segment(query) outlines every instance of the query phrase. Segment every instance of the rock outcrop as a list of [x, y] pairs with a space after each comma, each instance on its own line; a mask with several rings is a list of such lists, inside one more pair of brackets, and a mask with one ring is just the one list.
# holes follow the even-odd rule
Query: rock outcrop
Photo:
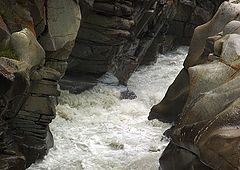
[[0, 96], [0, 169], [6, 169], [19, 170], [24, 169], [37, 160], [42, 159], [53, 145], [53, 138], [49, 128], [49, 124], [56, 115], [55, 107], [57, 103], [57, 98], [60, 94], [58, 82], [64, 74], [67, 64], [66, 62], [74, 44], [80, 24], [80, 7], [77, 1], [69, 0], [58, 1], [52, 0], [37, 0], [33, 1], [23, 0], [0, 0], [0, 82], [1, 80]]
[[210, 21], [205, 24], [200, 26], [195, 29], [188, 55], [185, 61], [184, 68], [170, 87], [164, 99], [157, 105], [153, 107], [149, 115], [149, 119], [157, 119], [167, 122], [174, 122], [174, 126], [165, 132], [165, 135], [171, 139], [170, 143], [163, 153], [160, 159], [160, 169], [165, 170], [186, 170], [190, 169], [199, 170], [205, 169], [234, 170], [240, 169], [240, 123], [240, 71], [240, 56], [239, 52], [240, 44], [240, 33], [239, 35], [240, 20], [239, 16], [240, 12], [240, 5], [238, 1], [223, 2], [214, 17]]
[[209, 21], [213, 16], [217, 10], [220, 5], [224, 0], [179, 0], [178, 3], [176, 11], [178, 11], [177, 12], [174, 18], [170, 21], [169, 22], [169, 29], [166, 35], [166, 40], [170, 41], [174, 41], [174, 44], [183, 45], [189, 45], [195, 28], [198, 26], [203, 24]]
[[156, 61], [158, 52], [163, 53], [174, 48], [175, 45], [189, 44], [195, 27], [204, 23], [211, 19], [213, 15], [223, 0], [208, 0], [204, 1], [200, 0], [160, 0], [138, 1], [129, 0], [105, 1], [91, 0], [93, 1], [82, 0], [80, 2], [82, 9], [83, 20], [79, 31], [77, 37], [76, 43], [69, 59], [67, 73], [61, 83], [61, 88], [69, 90], [73, 93], [79, 93], [96, 85], [102, 77], [112, 75], [112, 79], [118, 80], [115, 84], [126, 85], [132, 73], [142, 64], [150, 64]]
[[[81, 1], [82, 12], [83, 18], [76, 42], [70, 57], [68, 66], [66, 79], [72, 79], [67, 76], [77, 75], [77, 77], [88, 74], [98, 78], [106, 73], [114, 76], [118, 79], [119, 84], [126, 85], [131, 75], [142, 62], [145, 57], [152, 53], [155, 57], [156, 53], [156, 49], [151, 49], [158, 34], [164, 27], [166, 21], [174, 16], [176, 4], [173, 0], [165, 0], [161, 1], [157, 0], [141, 1], [126, 0], [108, 1], [94, 0], [96, 1]], [[157, 47], [155, 42], [155, 48]]]

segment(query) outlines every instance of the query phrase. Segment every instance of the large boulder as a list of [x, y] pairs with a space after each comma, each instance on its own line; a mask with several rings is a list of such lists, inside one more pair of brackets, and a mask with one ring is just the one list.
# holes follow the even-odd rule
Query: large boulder
[[187, 68], [195, 65], [199, 59], [199, 58], [204, 51], [205, 43], [207, 38], [211, 36], [215, 35], [220, 32], [223, 31], [224, 26], [231, 21], [235, 20], [239, 20], [239, 4], [237, 4], [229, 2], [226, 2], [222, 3], [217, 12], [211, 20], [205, 24], [197, 27], [194, 31], [193, 37], [191, 43], [188, 55], [183, 65]]
[[71, 52], [74, 45], [75, 40], [80, 24], [81, 17], [80, 8], [78, 1], [72, 0], [63, 0], [59, 1], [53, 0], [47, 0], [46, 3], [47, 16], [46, 17], [47, 23], [47, 27], [45, 27], [44, 34], [40, 35], [39, 39], [40, 43], [46, 51], [46, 66], [54, 69], [60, 72], [62, 77], [66, 71], [67, 65], [67, 60]]
[[45, 52], [41, 45], [38, 42], [34, 34], [27, 28], [24, 29], [18, 32], [15, 32], [11, 35], [10, 40], [10, 46], [15, 52], [16, 56], [17, 56], [19, 61], [21, 61], [25, 62], [31, 66], [31, 67], [35, 67], [41, 65], [43, 65], [45, 61]]

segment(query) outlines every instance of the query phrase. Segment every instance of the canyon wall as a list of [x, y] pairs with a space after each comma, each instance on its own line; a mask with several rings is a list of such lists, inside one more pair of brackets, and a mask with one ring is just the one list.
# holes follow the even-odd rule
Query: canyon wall
[[78, 34], [75, 45], [71, 54], [68, 64], [67, 74], [61, 83], [62, 89], [67, 89], [74, 93], [78, 93], [95, 85], [99, 82], [108, 83], [109, 78], [111, 83], [118, 85], [127, 85], [128, 80], [133, 72], [142, 64], [150, 64], [156, 61], [158, 53], [163, 53], [172, 49], [177, 45], [185, 45], [189, 44], [195, 27], [204, 23], [210, 20], [218, 7], [223, 0], [208, 0], [204, 1], [198, 0], [159, 0], [137, 1], [128, 0], [122, 1], [100, 1], [102, 0], [88, 1], [84, 0], [79, 2], [81, 3], [83, 19]]
[[0, 99], [0, 130], [0, 169], [6, 169], [19, 170], [24, 169], [29, 166], [38, 159], [42, 159], [53, 145], [53, 138], [48, 125], [56, 115], [55, 107], [57, 104], [57, 98], [60, 94], [58, 82], [63, 75], [67, 66], [67, 59], [72, 50], [74, 43], [80, 24], [81, 15], [80, 14], [80, 7], [77, 1], [69, 0], [63, 0], [59, 1], [53, 0], [10, 0], [0, 0], [0, 7], [0, 69], [1, 88]]
[[163, 100], [152, 108], [148, 119], [157, 119], [166, 122], [170, 122], [175, 124], [170, 128], [164, 134], [172, 140], [161, 156], [160, 161], [160, 169], [165, 170], [193, 170], [211, 169], [226, 170], [236, 170], [240, 168], [240, 135], [239, 125], [240, 119], [240, 91], [239, 87], [240, 83], [240, 64], [240, 56], [239, 52], [240, 44], [240, 28], [240, 6], [239, 1], [232, 1], [222, 3], [214, 17], [207, 23], [197, 27], [194, 32], [188, 55], [184, 63], [184, 67], [168, 90]]
[[[60, 83], [63, 89], [67, 89], [73, 92], [80, 92], [99, 83], [122, 85], [126, 86], [131, 74], [142, 64], [148, 64], [154, 62], [158, 53], [167, 51], [173, 47], [176, 42], [188, 43], [194, 27], [210, 19], [220, 2], [216, 0], [208, 0], [204, 1], [196, 0], [146, 0], [118, 0], [114, 1], [108, 0], [24, 0], [0, 0], [0, 78], [1, 82], [0, 95], [0, 169], [24, 169], [36, 161], [43, 158], [54, 144], [52, 135], [49, 129], [49, 124], [56, 115], [55, 107], [58, 102], [57, 98], [60, 94], [59, 85], [59, 80], [64, 77]], [[64, 76], [66, 70], [68, 73]]]

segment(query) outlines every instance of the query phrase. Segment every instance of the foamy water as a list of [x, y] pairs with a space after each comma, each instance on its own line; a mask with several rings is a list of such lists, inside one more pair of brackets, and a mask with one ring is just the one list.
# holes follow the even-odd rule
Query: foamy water
[[157, 121], [148, 121], [147, 117], [151, 107], [162, 99], [168, 87], [172, 82], [182, 67], [183, 60], [187, 52], [187, 47], [182, 47], [166, 55], [160, 55], [157, 62], [154, 65], [141, 67], [138, 71], [134, 73], [129, 81], [129, 89], [135, 92], [138, 97], [133, 100], [119, 100], [120, 93], [116, 89], [101, 85], [96, 86], [92, 90], [86, 91], [78, 95], [70, 94], [65, 90], [60, 97], [60, 104], [57, 108], [58, 114], [56, 118], [50, 125], [50, 127], [54, 137], [55, 145], [50, 151], [43, 161], [32, 165], [28, 170], [79, 170], [83, 169], [90, 170], [157, 170], [159, 157], [168, 142], [162, 134], [170, 125]]

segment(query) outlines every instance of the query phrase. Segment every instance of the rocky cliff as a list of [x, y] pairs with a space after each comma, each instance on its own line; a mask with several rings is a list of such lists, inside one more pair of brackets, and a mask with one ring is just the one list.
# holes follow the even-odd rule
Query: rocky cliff
[[188, 54], [184, 64], [184, 68], [179, 74], [174, 82], [169, 88], [165, 97], [160, 103], [152, 108], [149, 119], [158, 119], [165, 122], [170, 122], [174, 123], [173, 127], [165, 132], [165, 135], [171, 139], [170, 143], [163, 153], [160, 159], [160, 169], [165, 170], [193, 170], [211, 169], [228, 170], [236, 170], [240, 168], [240, 133], [239, 128], [240, 116], [240, 91], [239, 87], [240, 83], [240, 68], [239, 61], [240, 35], [239, 37], [240, 20], [239, 16], [240, 12], [240, 6], [239, 1], [223, 2], [217, 12], [211, 20], [205, 24], [200, 26], [195, 29]]
[[161, 29], [163, 30], [166, 22], [175, 15], [176, 2], [169, 0], [165, 0], [161, 1], [157, 0], [141, 1], [125, 0], [109, 1], [96, 0], [94, 1], [80, 1], [83, 18], [77, 37], [76, 42], [70, 57], [66, 76], [65, 77], [61, 84], [63, 89], [70, 89], [71, 92], [77, 93], [89, 87], [93, 86], [98, 82], [117, 85], [127, 85], [127, 82], [131, 75], [138, 67], [148, 53], [155, 53], [151, 55], [156, 57], [156, 50], [150, 48], [154, 42]]
[[142, 64], [149, 64], [155, 61], [158, 53], [162, 53], [172, 49], [176, 45], [189, 44], [195, 27], [204, 23], [210, 20], [218, 7], [223, 0], [208, 0], [204, 1], [198, 0], [182, 0], [178, 1], [166, 0], [162, 0], [134, 1], [130, 0], [122, 1], [80, 1], [82, 9], [83, 18], [80, 29], [77, 36], [76, 43], [69, 59], [67, 74], [61, 84], [62, 88], [70, 90], [74, 93], [78, 93], [88, 88], [93, 86], [99, 81], [107, 84], [111, 78], [110, 82], [119, 85], [127, 85], [128, 80], [133, 72]]
[[47, 153], [49, 148], [53, 146], [53, 138], [48, 126], [51, 120], [55, 118], [55, 107], [57, 103], [57, 98], [60, 94], [58, 82], [63, 75], [67, 66], [67, 59], [72, 50], [80, 23], [80, 7], [77, 1], [67, 0], [60, 1], [50, 0], [10, 0], [0, 0], [0, 77], [1, 81], [0, 106], [0, 127], [0, 169], [6, 169], [19, 170], [24, 169], [37, 160], [42, 158]]

